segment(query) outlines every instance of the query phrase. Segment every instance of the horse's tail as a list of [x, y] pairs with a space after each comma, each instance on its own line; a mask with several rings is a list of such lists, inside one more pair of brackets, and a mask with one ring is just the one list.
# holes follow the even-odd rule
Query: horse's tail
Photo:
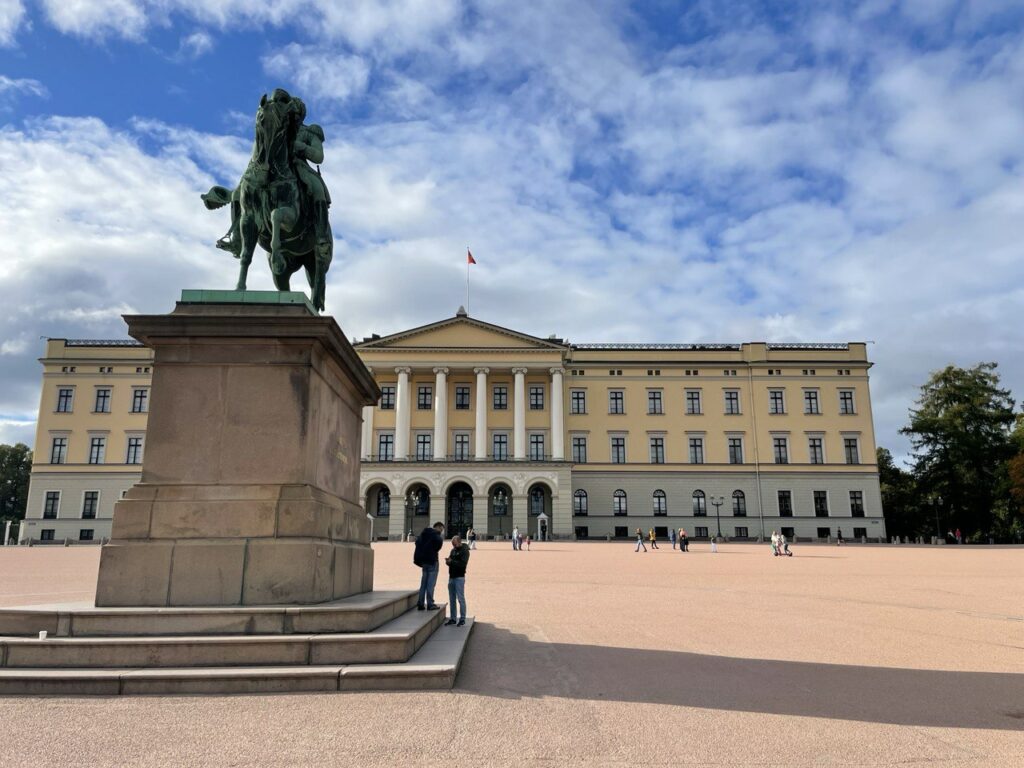
[[203, 201], [205, 206], [208, 210], [215, 210], [231, 203], [232, 199], [233, 191], [222, 186], [213, 186], [208, 193], [201, 195]]

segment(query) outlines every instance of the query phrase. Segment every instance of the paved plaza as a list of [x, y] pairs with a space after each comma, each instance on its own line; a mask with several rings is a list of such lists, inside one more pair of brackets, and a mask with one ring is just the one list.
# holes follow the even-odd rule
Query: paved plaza
[[[771, 558], [767, 545], [725, 544], [713, 555], [703, 543], [682, 555], [665, 542], [660, 551], [636, 554], [631, 543], [548, 543], [518, 554], [505, 544], [483, 543], [470, 559], [466, 596], [478, 621], [454, 692], [199, 697], [17, 698], [1, 700], [0, 766], [139, 766], [682, 765], [863, 765], [1021, 766], [1024, 753], [1024, 549], [964, 547], [798, 546], [794, 558]], [[0, 606], [90, 600], [95, 586], [99, 548], [0, 549]], [[419, 582], [410, 544], [375, 544], [377, 589], [413, 587]], [[446, 575], [440, 576], [437, 598], [446, 601]]]

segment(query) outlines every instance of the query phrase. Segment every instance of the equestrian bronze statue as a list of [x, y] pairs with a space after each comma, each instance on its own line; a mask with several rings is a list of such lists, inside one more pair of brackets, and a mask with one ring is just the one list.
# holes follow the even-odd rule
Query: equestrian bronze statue
[[[282, 291], [290, 291], [290, 277], [301, 268], [305, 270], [310, 287], [312, 305], [323, 311], [326, 276], [333, 256], [333, 239], [328, 216], [331, 199], [318, 167], [323, 159], [324, 134], [320, 125], [305, 125], [306, 105], [282, 89], [277, 89], [269, 96], [263, 96], [256, 114], [255, 137], [251, 159], [236, 189], [214, 186], [202, 198], [207, 208], [212, 210], [231, 205], [231, 226], [227, 234], [216, 243], [217, 247], [230, 252], [241, 261], [237, 290], [245, 290], [248, 271], [257, 242], [267, 253], [275, 286]], [[315, 171], [308, 163], [318, 165]]]

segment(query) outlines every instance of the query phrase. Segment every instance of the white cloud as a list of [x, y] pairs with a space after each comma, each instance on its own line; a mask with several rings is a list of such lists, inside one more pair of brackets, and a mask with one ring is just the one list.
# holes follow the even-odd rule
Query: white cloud
[[61, 32], [87, 38], [120, 37], [131, 40], [141, 40], [148, 24], [146, 3], [141, 0], [40, 0], [49, 22]]
[[179, 48], [177, 54], [177, 58], [188, 60], [194, 60], [199, 58], [212, 50], [214, 46], [213, 37], [207, 32], [201, 30], [192, 33], [182, 38], [179, 44]]
[[37, 80], [28, 78], [10, 78], [0, 74], [0, 99], [12, 96], [18, 94], [26, 94], [44, 98], [48, 96], [48, 92], [44, 85]]
[[263, 59], [263, 68], [269, 74], [296, 86], [299, 93], [306, 94], [306, 98], [316, 98], [343, 102], [366, 91], [370, 69], [366, 62], [359, 56], [334, 53], [293, 43]]
[[16, 34], [25, 17], [25, 9], [21, 0], [0, 0], [0, 47], [10, 46], [14, 44]]

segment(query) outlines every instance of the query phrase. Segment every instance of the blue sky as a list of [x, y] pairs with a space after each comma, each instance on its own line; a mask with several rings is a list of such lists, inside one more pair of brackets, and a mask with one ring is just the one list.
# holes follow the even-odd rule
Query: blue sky
[[[327, 306], [350, 336], [389, 332], [450, 316], [463, 300], [465, 245], [475, 253], [473, 315], [539, 335], [555, 334], [576, 341], [873, 341], [873, 398], [879, 442], [902, 456], [908, 447], [897, 432], [928, 372], [949, 363], [999, 362], [1005, 384], [1024, 397], [1021, 308], [1024, 304], [1024, 4], [997, 0], [870, 0], [861, 3], [599, 2], [524, 3], [404, 0], [333, 2], [326, 0], [0, 0], [0, 215], [8, 228], [0, 250], [0, 441], [31, 440], [38, 399], [40, 336], [122, 337], [121, 313], [169, 311], [180, 288], [233, 286], [235, 262], [210, 246], [228, 222], [201, 207], [197, 195], [214, 183], [234, 184], [247, 160], [254, 109], [262, 93], [280, 85], [303, 97], [327, 136], [324, 173], [334, 200], [335, 261], [328, 284]], [[249, 285], [269, 289], [269, 272], [257, 262]]]

